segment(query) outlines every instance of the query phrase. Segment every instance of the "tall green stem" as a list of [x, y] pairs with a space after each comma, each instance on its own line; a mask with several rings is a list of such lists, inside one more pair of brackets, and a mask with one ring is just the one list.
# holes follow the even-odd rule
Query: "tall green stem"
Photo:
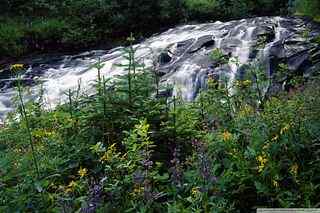
[[21, 107], [21, 108], [20, 112], [22, 117], [25, 121], [26, 125], [26, 128], [30, 145], [32, 153], [32, 156], [34, 164], [35, 169], [37, 174], [37, 178], [41, 177], [40, 176], [39, 167], [37, 161], [35, 150], [33, 143], [32, 133], [31, 132], [29, 120], [27, 115], [25, 106], [22, 95], [22, 91], [20, 79], [18, 79], [18, 91], [19, 99]]

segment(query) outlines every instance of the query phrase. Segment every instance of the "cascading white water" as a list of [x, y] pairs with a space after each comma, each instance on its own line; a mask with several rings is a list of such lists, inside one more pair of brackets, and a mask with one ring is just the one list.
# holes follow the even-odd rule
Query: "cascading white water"
[[[153, 65], [161, 53], [167, 52], [171, 60], [157, 67], [161, 70], [165, 70], [163, 78], [166, 83], [175, 84], [174, 93], [176, 95], [180, 94], [185, 100], [193, 100], [200, 88], [205, 86], [206, 79], [209, 73], [218, 70], [222, 71], [229, 76], [230, 82], [234, 81], [240, 66], [255, 60], [262, 60], [270, 73], [270, 59], [274, 46], [285, 41], [293, 34], [297, 37], [301, 36], [299, 31], [305, 29], [304, 22], [299, 19], [289, 19], [277, 17], [261, 17], [263, 18], [245, 19], [223, 23], [221, 22], [193, 25], [185, 25], [171, 29], [161, 34], [154, 36], [135, 46], [137, 48], [136, 57], [139, 61], [149, 67]], [[38, 81], [43, 82], [44, 94], [47, 106], [53, 108], [58, 104], [66, 100], [65, 92], [78, 87], [78, 83], [81, 79], [83, 89], [90, 90], [90, 86], [97, 77], [97, 71], [92, 69], [92, 65], [98, 62], [99, 57], [105, 66], [101, 69], [101, 74], [107, 77], [123, 74], [123, 69], [115, 64], [124, 63], [122, 47], [118, 47], [109, 51], [93, 51], [74, 56], [66, 56], [54, 63], [47, 62], [35, 65], [31, 63], [31, 67], [23, 77], [32, 76], [33, 80], [36, 77]], [[9, 82], [1, 88], [0, 95], [0, 119], [4, 117], [8, 112], [12, 110], [12, 103], [11, 99], [15, 94], [14, 90], [8, 83], [14, 79], [2, 79], [2, 82]], [[211, 62], [209, 57], [210, 53], [214, 48], [219, 48], [225, 53], [239, 60], [239, 65], [230, 59], [228, 66], [215, 68], [211, 67]], [[270, 35], [271, 38], [273, 33], [274, 36], [256, 56], [251, 56], [260, 35]], [[35, 69], [40, 69], [42, 74], [33, 74]], [[33, 85], [32, 92], [36, 94], [37, 87]], [[287, 23], [286, 26], [282, 26], [281, 22]], [[289, 21], [292, 26], [287, 25]]]

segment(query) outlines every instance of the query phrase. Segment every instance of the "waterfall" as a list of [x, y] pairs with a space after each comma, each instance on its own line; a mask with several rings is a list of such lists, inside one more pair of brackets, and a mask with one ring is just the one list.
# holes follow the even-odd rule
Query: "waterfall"
[[[205, 88], [208, 74], [227, 75], [231, 84], [236, 78], [242, 65], [255, 61], [262, 61], [269, 75], [273, 72], [274, 63], [271, 59], [275, 57], [286, 61], [289, 57], [307, 49], [320, 48], [309, 42], [312, 38], [304, 39], [300, 32], [313, 26], [302, 19], [294, 18], [270, 17], [258, 17], [260, 18], [245, 19], [232, 21], [179, 26], [157, 35], [153, 36], [134, 46], [137, 50], [136, 55], [137, 60], [150, 68], [162, 53], [168, 60], [156, 67], [163, 73], [162, 82], [175, 85], [173, 94], [180, 95], [183, 99], [190, 101], [194, 99], [201, 88]], [[65, 91], [77, 88], [81, 79], [81, 87], [89, 93], [92, 84], [97, 77], [97, 71], [91, 67], [100, 59], [104, 65], [100, 73], [110, 79], [112, 76], [124, 74], [124, 70], [115, 64], [125, 63], [122, 46], [108, 51], [100, 50], [89, 51], [76, 55], [61, 56], [51, 59], [35, 58], [25, 62], [30, 66], [23, 76], [23, 81], [31, 85], [32, 94], [26, 98], [31, 100], [37, 93], [39, 82], [43, 84], [45, 102], [48, 108], [54, 108], [57, 104], [63, 103], [66, 99]], [[12, 97], [16, 95], [13, 87], [14, 79], [0, 74], [0, 119], [12, 110]], [[225, 54], [231, 56], [227, 65], [215, 66], [209, 56], [214, 48], [219, 48]], [[267, 37], [265, 46], [260, 51], [257, 45], [262, 37]], [[304, 49], [295, 45], [295, 41], [303, 41]], [[315, 30], [309, 37], [319, 36], [319, 30]], [[234, 58], [238, 59], [239, 64], [235, 64]], [[288, 49], [295, 54], [287, 54]]]

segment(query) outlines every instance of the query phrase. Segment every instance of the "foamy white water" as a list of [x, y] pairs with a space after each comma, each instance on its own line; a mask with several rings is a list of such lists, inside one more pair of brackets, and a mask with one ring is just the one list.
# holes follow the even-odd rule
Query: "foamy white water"
[[[169, 30], [161, 34], [152, 37], [139, 44], [135, 45], [137, 49], [136, 56], [137, 60], [144, 64], [148, 67], [153, 66], [161, 54], [166, 54], [169, 60], [164, 63], [157, 66], [158, 69], [163, 71], [163, 81], [175, 85], [174, 90], [174, 94], [180, 94], [183, 99], [190, 101], [194, 99], [199, 89], [205, 86], [208, 75], [213, 73], [222, 74], [228, 76], [231, 82], [235, 80], [242, 65], [246, 64], [259, 59], [264, 63], [268, 73], [271, 73], [271, 57], [283, 57], [274, 53], [276, 48], [284, 51], [285, 46], [276, 47], [294, 35], [296, 38], [303, 39], [299, 33], [306, 28], [303, 21], [299, 19], [289, 19], [277, 17], [263, 18], [245, 19], [223, 23], [219, 22], [204, 24], [180, 26]], [[108, 51], [93, 51], [71, 56], [65, 56], [60, 59], [53, 62], [48, 62], [37, 64], [33, 64], [24, 77], [33, 79], [37, 78], [38, 81], [43, 82], [44, 94], [48, 107], [54, 108], [58, 104], [66, 100], [65, 92], [70, 89], [74, 90], [78, 87], [78, 83], [81, 79], [83, 89], [90, 91], [90, 87], [97, 77], [97, 71], [92, 69], [92, 65], [98, 62], [99, 58], [104, 64], [101, 74], [107, 77], [124, 74], [123, 69], [115, 64], [125, 63], [123, 56], [122, 46]], [[0, 91], [0, 119], [3, 119], [8, 112], [12, 110], [12, 103], [11, 99], [15, 94], [14, 90], [9, 83], [15, 79], [9, 80], [2, 80], [4, 83]], [[231, 55], [231, 57], [239, 59], [239, 65], [230, 59], [229, 64], [222, 67], [216, 67], [212, 66], [209, 55], [214, 48], [220, 48], [223, 53]], [[257, 44], [259, 36], [267, 36], [268, 40], [263, 48], [257, 48]], [[37, 87], [33, 85], [33, 93], [36, 93]], [[253, 54], [256, 49], [258, 49], [256, 54]]]

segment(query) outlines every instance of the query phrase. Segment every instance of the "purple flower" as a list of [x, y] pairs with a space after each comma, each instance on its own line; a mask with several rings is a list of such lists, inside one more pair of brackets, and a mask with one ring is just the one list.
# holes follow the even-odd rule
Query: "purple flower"
[[204, 181], [210, 183], [215, 182], [217, 181], [217, 177], [215, 177], [212, 173], [212, 169], [211, 167], [212, 163], [207, 154], [207, 148], [204, 143], [201, 142], [197, 140], [194, 140], [192, 143], [197, 155], [199, 168], [199, 172]]
[[86, 213], [94, 213], [101, 203], [102, 202], [103, 188], [102, 184], [94, 182], [90, 187], [89, 190], [89, 197], [87, 202], [87, 206], [82, 208], [81, 211], [81, 212]]
[[179, 148], [175, 148], [173, 152], [173, 159], [170, 161], [172, 165], [173, 166], [169, 168], [169, 170], [171, 174], [171, 180], [174, 185], [178, 187], [181, 187], [182, 183], [182, 176], [183, 169], [179, 158], [180, 154], [180, 150]]

